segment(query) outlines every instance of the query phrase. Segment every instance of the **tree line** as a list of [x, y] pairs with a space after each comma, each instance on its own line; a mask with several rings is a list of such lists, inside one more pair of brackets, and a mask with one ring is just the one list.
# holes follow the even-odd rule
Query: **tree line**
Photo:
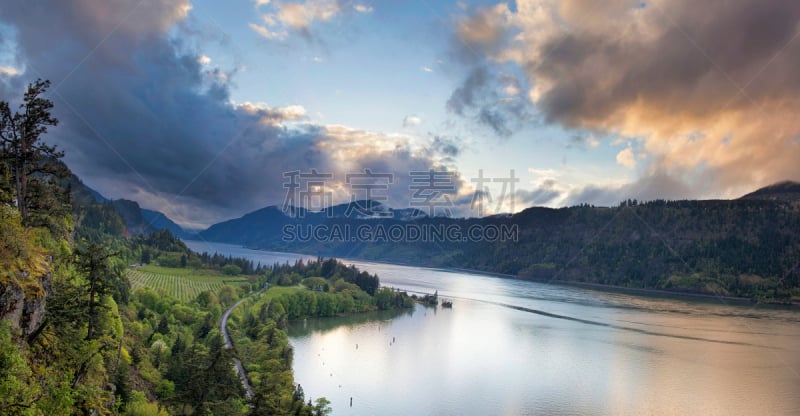
[[[328, 259], [280, 265], [255, 265], [247, 259], [190, 251], [183, 242], [167, 231], [132, 237], [126, 236], [125, 223], [109, 203], [98, 203], [59, 160], [64, 154], [43, 141], [49, 128], [58, 125], [50, 113], [53, 104], [45, 97], [48, 81], [38, 81], [28, 86], [18, 110], [12, 112], [10, 103], [0, 102], [0, 296], [17, 293], [27, 304], [23, 317], [0, 321], [0, 415], [78, 414], [83, 415], [226, 415], [271, 414], [322, 415], [331, 411], [324, 397], [310, 403], [300, 387], [294, 384], [291, 369], [292, 353], [284, 327], [292, 317], [336, 314], [390, 307], [400, 295], [383, 296], [378, 277]], [[235, 351], [225, 348], [218, 325], [223, 309], [268, 283], [297, 285], [307, 278], [307, 288], [301, 296], [281, 298], [248, 316], [246, 320], [234, 319], [253, 340], [265, 341], [259, 348], [247, 349], [258, 395], [248, 402], [230, 361]], [[150, 263], [247, 275], [237, 286], [225, 285], [215, 291], [204, 291], [190, 302], [182, 302], [146, 287], [133, 292], [124, 270], [134, 263]], [[312, 285], [314, 278], [323, 280], [328, 287]], [[25, 322], [39, 320], [28, 329]]]

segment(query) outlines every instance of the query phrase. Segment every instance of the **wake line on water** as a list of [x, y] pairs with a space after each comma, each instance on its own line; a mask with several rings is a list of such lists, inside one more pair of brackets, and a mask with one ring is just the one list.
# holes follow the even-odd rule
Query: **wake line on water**
[[562, 319], [581, 323], [591, 325], [606, 327], [621, 330], [639, 333], [648, 335], [666, 337], [698, 341], [735, 345], [748, 346], [766, 348], [773, 348], [767, 346], [742, 342], [721, 340], [690, 336], [686, 335], [679, 335], [664, 333], [612, 324], [572, 317], [514, 305], [498, 303], [495, 303], [499, 306], [549, 317], [558, 319]]
[[547, 317], [581, 323], [583, 324], [604, 327], [654, 336], [665, 337], [688, 340], [733, 345], [756, 347], [770, 349], [778, 349], [770, 346], [742, 342], [722, 340], [691, 336], [687, 335], [679, 335], [659, 332], [643, 329], [590, 320], [548, 312], [541, 310], [510, 304], [485, 300], [453, 296], [446, 296], [450, 298], [460, 299], [479, 302]]

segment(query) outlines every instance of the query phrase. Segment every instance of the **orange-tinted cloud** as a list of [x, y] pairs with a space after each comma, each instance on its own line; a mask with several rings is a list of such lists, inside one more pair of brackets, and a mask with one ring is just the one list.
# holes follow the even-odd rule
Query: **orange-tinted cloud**
[[[309, 121], [304, 107], [297, 105], [277, 106], [260, 103], [233, 103], [229, 93], [237, 71], [224, 72], [199, 51], [173, 38], [172, 28], [180, 35], [192, 19], [186, 17], [188, 2], [175, 0], [146, 1], [132, 0], [66, 2], [14, 0], [0, 8], [0, 22], [16, 29], [15, 51], [25, 71], [0, 78], [0, 101], [19, 97], [24, 83], [41, 76], [54, 82], [47, 96], [55, 101], [54, 114], [62, 122], [48, 133], [47, 141], [66, 150], [65, 162], [89, 184], [108, 197], [136, 199], [147, 208], [158, 209], [185, 226], [200, 227], [268, 205], [284, 203], [284, 172], [297, 170], [335, 173], [330, 187], [339, 190], [336, 202], [349, 201], [344, 174], [368, 168], [407, 177], [409, 170], [429, 170], [452, 156], [453, 147], [413, 142], [413, 136], [387, 134], [338, 125], [325, 125]], [[408, 203], [408, 186], [399, 179], [392, 193], [394, 207]]]
[[373, 7], [363, 4], [355, 4], [338, 0], [297, 0], [289, 1], [277, 0], [273, 1], [255, 0], [256, 7], [261, 14], [262, 23], [249, 23], [250, 30], [267, 39], [283, 41], [292, 33], [299, 34], [308, 40], [313, 39], [312, 28], [316, 22], [327, 22], [343, 14], [364, 14], [373, 12]]
[[[589, 2], [578, 0], [523, 0], [510, 7], [502, 5], [478, 11], [458, 24], [455, 32], [463, 47], [479, 52], [488, 63], [517, 65], [527, 76], [529, 101], [546, 121], [579, 130], [588, 130], [637, 140], [648, 156], [648, 164], [642, 170], [644, 176], [664, 175], [679, 178], [695, 189], [703, 188], [702, 196], [736, 196], [755, 187], [786, 179], [800, 180], [800, 117], [795, 116], [800, 100], [800, 2], [788, 0], [748, 0], [695, 2], [690, 0]], [[620, 162], [632, 167], [637, 162], [632, 154], [621, 154]]]

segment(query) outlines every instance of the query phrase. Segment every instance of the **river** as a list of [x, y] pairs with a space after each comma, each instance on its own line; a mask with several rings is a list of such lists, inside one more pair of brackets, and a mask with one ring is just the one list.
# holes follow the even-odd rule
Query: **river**
[[[381, 313], [294, 322], [288, 332], [295, 351], [294, 362], [295, 381], [302, 385], [308, 398], [324, 396], [332, 402], [335, 415], [589, 415], [593, 414], [636, 415], [646, 414], [759, 415], [800, 414], [800, 310], [749, 305], [728, 305], [721, 301], [644, 297], [572, 287], [529, 282], [451, 271], [348, 260], [345, 261], [380, 276], [382, 285], [417, 291], [432, 292], [453, 300], [453, 309], [421, 307], [398, 313]], [[309, 256], [255, 251], [225, 244], [188, 242], [191, 249], [246, 257], [263, 264], [296, 260]]]

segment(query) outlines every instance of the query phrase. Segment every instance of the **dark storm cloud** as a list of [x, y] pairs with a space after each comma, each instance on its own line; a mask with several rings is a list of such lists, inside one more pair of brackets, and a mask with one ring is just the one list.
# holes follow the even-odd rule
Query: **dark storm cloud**
[[[445, 197], [452, 199], [465, 184], [455, 171], [448, 170], [446, 167], [434, 165], [428, 160], [416, 156], [405, 150], [380, 153], [372, 153], [367, 157], [360, 160], [360, 166], [370, 170], [374, 173], [393, 173], [392, 184], [388, 186], [386, 193], [387, 197], [386, 202], [388, 206], [401, 209], [412, 207], [427, 210], [427, 206], [419, 203], [418, 199], [412, 198], [414, 191], [409, 189], [412, 184], [412, 175], [427, 172], [431, 169], [441, 173], [446, 171], [451, 173], [436, 176], [445, 186], [452, 185], [451, 189], [444, 189], [438, 201], [443, 201]], [[361, 197], [358, 192], [354, 193], [357, 198]], [[345, 175], [347, 171], [340, 174]]]
[[461, 153], [463, 149], [462, 144], [455, 138], [439, 135], [435, 135], [431, 143], [430, 148], [432, 154], [438, 154], [449, 159], [451, 161]]
[[489, 128], [492, 133], [499, 137], [508, 137], [532, 118], [531, 103], [522, 94], [522, 86], [518, 78], [502, 71], [502, 66], [494, 62], [488, 62], [485, 58], [508, 41], [511, 34], [507, 29], [507, 17], [508, 9], [504, 3], [493, 7], [478, 9], [473, 15], [465, 17], [456, 27], [451, 52], [452, 58], [466, 69], [466, 75], [447, 101], [446, 107], [449, 112], [472, 120], [479, 125]]
[[[685, 0], [639, 2], [620, 0], [589, 2], [579, 0], [519, 0], [513, 10], [503, 4], [481, 10], [459, 22], [454, 31], [459, 41], [459, 51], [470, 51], [476, 64], [515, 65], [525, 73], [528, 97], [544, 120], [572, 129], [637, 139], [657, 170], [676, 177], [708, 170], [716, 179], [711, 194], [739, 194], [742, 190], [789, 178], [800, 179], [800, 147], [794, 139], [800, 134], [800, 124], [795, 114], [800, 101], [800, 53], [800, 2], [789, 0], [717, 0], [700, 2]], [[477, 87], [468, 93], [456, 91], [473, 103], [488, 95]], [[492, 74], [482, 74], [482, 79], [491, 79]]]
[[566, 146], [568, 148], [576, 148], [585, 149], [589, 147], [596, 147], [600, 144], [599, 140], [590, 134], [574, 134], [569, 137]]
[[[228, 74], [205, 70], [198, 62], [198, 55], [157, 30], [170, 28], [171, 21], [148, 28], [126, 21], [115, 31], [102, 19], [95, 21], [90, 18], [101, 5], [88, 3], [83, 13], [65, 2], [54, 2], [47, 8], [23, 5], [6, 9], [2, 17], [18, 28], [19, 53], [24, 57], [29, 76], [53, 79], [54, 88], [50, 94], [63, 125], [54, 135], [68, 153], [67, 161], [91, 184], [97, 179], [107, 183], [106, 192], [115, 197], [131, 197], [115, 190], [113, 182], [136, 183], [141, 192], [163, 196], [147, 202], [171, 205], [170, 195], [182, 194], [185, 198], [207, 201], [222, 210], [256, 206], [257, 202], [274, 199], [265, 194], [264, 183], [282, 179], [281, 172], [293, 165], [326, 167], [326, 161], [313, 147], [319, 136], [314, 130], [295, 132], [275, 123], [283, 120], [275, 109], [234, 107], [228, 103]], [[107, 7], [133, 11], [127, 19], [147, 19], [162, 15], [182, 16], [158, 2], [147, 2], [135, 9], [136, 2], [117, 2]], [[173, 3], [174, 8], [185, 7], [180, 3]]]
[[[89, 184], [112, 197], [135, 198], [150, 208], [160, 209], [184, 224], [200, 226], [266, 205], [283, 203], [283, 171], [299, 170], [335, 171], [339, 162], [323, 144], [334, 139], [326, 127], [303, 122], [305, 111], [297, 106], [279, 108], [247, 103], [231, 104], [229, 90], [234, 72], [211, 68], [199, 62], [200, 54], [180, 40], [190, 22], [187, 0], [138, 1], [133, 0], [86, 0], [79, 2], [6, 1], [0, 11], [0, 20], [17, 30], [17, 54], [27, 71], [20, 77], [29, 80], [39, 77], [54, 81], [50, 94], [62, 123], [49, 137], [67, 151], [67, 162]], [[385, 169], [390, 169], [392, 162], [423, 165], [428, 160], [409, 154], [397, 159], [387, 159]], [[11, 93], [18, 94], [21, 81], [1, 93], [6, 100]], [[351, 163], [378, 158], [363, 151]]]
[[519, 91], [519, 83], [517, 79], [508, 75], [496, 73], [484, 65], [478, 65], [470, 70], [467, 76], [457, 89], [452, 93], [446, 104], [447, 110], [452, 113], [470, 118], [481, 125], [490, 128], [495, 135], [502, 137], [508, 137], [525, 121], [530, 118], [529, 105], [526, 99], [505, 93], [504, 88], [511, 87]]
[[446, 105], [448, 110], [462, 116], [465, 115], [466, 108], [477, 106], [487, 93], [491, 93], [488, 86], [489, 72], [486, 67], [480, 66], [471, 71], [460, 87], [453, 92]]
[[[657, 2], [644, 9], [636, 10], [623, 3], [614, 6], [622, 15], [634, 13], [651, 14], [644, 23], [652, 24], [653, 38], [631, 39], [620, 33], [626, 27], [622, 20], [615, 26], [585, 30], [581, 27], [545, 41], [540, 48], [547, 52], [546, 59], [526, 61], [529, 75], [556, 82], [538, 104], [550, 120], [563, 122], [569, 125], [600, 124], [621, 108], [626, 108], [637, 100], [660, 106], [664, 112], [689, 113], [695, 116], [713, 114], [755, 76], [795, 35], [800, 17], [800, 3], [793, 1], [770, 1], [740, 0], [731, 2], [713, 1], [700, 3], [683, 1], [665, 3]], [[780, 71], [780, 64], [797, 67], [798, 50], [793, 47], [774, 67], [783, 77], [759, 76], [747, 94], [751, 99], [763, 98], [772, 99], [798, 89], [800, 80]], [[749, 100], [738, 100], [731, 105], [750, 106]]]
[[480, 110], [476, 119], [483, 124], [488, 126], [499, 136], [508, 137], [512, 132], [508, 125], [508, 120], [500, 110], [483, 107]]

